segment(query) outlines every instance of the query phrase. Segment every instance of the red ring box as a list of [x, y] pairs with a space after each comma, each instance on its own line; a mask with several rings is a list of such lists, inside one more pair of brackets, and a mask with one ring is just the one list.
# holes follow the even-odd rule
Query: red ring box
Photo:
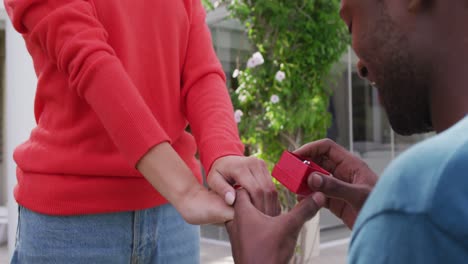
[[297, 194], [302, 195], [308, 195], [314, 193], [310, 189], [307, 184], [307, 179], [310, 174], [315, 171], [326, 175], [331, 174], [310, 160], [299, 156], [293, 153], [288, 151], [284, 151], [279, 161], [275, 166], [271, 175], [275, 178], [283, 185], [291, 191]]

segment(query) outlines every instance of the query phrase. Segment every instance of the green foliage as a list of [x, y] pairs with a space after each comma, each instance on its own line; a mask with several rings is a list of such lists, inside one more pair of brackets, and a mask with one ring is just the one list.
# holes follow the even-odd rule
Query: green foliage
[[202, 3], [205, 9], [208, 11], [212, 10], [214, 7], [214, 6], [211, 0], [202, 0]]
[[[329, 86], [331, 68], [341, 57], [349, 42], [347, 30], [339, 15], [340, 0], [230, 0], [225, 2], [233, 17], [239, 19], [246, 27], [249, 38], [259, 52], [263, 55], [264, 63], [255, 67], [243, 67], [237, 71], [239, 87], [235, 91], [231, 89], [231, 95], [235, 109], [243, 111], [243, 115], [239, 125], [240, 134], [250, 154], [254, 154], [265, 160], [271, 166], [278, 160], [283, 150], [287, 149], [292, 150], [307, 142], [325, 137], [331, 122], [331, 116], [328, 111], [329, 100], [331, 93]], [[296, 202], [288, 194], [285, 202], [289, 208]], [[278, 71], [285, 73], [285, 79], [281, 81], [274, 79]], [[280, 98], [277, 103], [273, 98]]]

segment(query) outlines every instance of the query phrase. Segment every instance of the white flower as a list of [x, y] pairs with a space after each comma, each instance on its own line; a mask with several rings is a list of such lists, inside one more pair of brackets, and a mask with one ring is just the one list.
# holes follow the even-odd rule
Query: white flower
[[238, 123], [242, 122], [241, 121], [242, 115], [243, 117], [243, 113], [242, 111], [238, 109], [238, 111], [237, 109], [234, 113], [235, 122]]
[[252, 68], [256, 67], [256, 65], [253, 59], [254, 58], [249, 58], [247, 62], [247, 68]]
[[235, 69], [232, 75], [233, 78], [237, 78], [239, 76], [240, 72], [238, 69]]
[[248, 59], [247, 66], [249, 68], [253, 68], [263, 64], [264, 63], [264, 59], [261, 53], [260, 52], [256, 52]]
[[256, 66], [261, 65], [264, 63], [264, 59], [261, 53], [259, 52], [257, 52], [252, 55], [252, 59], [254, 59], [257, 64], [258, 65]]
[[247, 100], [247, 96], [243, 94], [241, 94], [241, 96], [240, 94], [238, 98], [239, 100], [239, 101], [243, 103], [244, 102]]
[[286, 77], [285, 73], [282, 71], [278, 71], [275, 76], [275, 78], [278, 82], [282, 82]]
[[278, 103], [280, 100], [278, 95], [275, 94], [271, 96], [270, 101], [274, 104]]

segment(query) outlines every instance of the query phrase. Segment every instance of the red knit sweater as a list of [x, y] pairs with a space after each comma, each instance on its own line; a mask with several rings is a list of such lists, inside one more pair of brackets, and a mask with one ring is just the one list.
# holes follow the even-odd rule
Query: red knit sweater
[[[239, 139], [222, 68], [213, 50], [209, 30], [205, 22], [205, 13], [199, 0], [154, 0], [150, 1], [118, 0], [4, 0], [7, 11], [16, 30], [22, 34], [33, 60], [38, 79], [35, 103], [35, 115], [37, 124], [28, 141], [18, 147], [13, 155], [18, 167], [15, 197], [19, 204], [38, 212], [55, 215], [68, 215], [124, 211], [148, 208], [167, 202], [135, 168], [136, 163], [152, 147], [162, 142], [168, 141], [200, 180], [200, 168], [194, 156], [198, 145], [202, 163], [207, 171], [216, 158], [228, 155], [242, 155], [243, 147]], [[189, 123], [194, 136], [184, 131]]]

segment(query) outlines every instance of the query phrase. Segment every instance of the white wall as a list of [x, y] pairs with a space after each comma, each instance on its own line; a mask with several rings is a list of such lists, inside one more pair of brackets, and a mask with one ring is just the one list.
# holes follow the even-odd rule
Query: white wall
[[17, 205], [13, 197], [13, 189], [16, 183], [16, 166], [13, 160], [13, 152], [15, 147], [28, 138], [31, 130], [35, 125], [33, 110], [33, 104], [36, 85], [36, 77], [33, 70], [32, 62], [26, 49], [22, 38], [12, 27], [7, 19], [6, 28], [6, 60], [5, 111], [4, 138], [5, 142], [4, 147], [5, 172], [7, 176], [9, 224], [8, 229], [9, 253], [13, 253], [16, 232], [17, 220]]

